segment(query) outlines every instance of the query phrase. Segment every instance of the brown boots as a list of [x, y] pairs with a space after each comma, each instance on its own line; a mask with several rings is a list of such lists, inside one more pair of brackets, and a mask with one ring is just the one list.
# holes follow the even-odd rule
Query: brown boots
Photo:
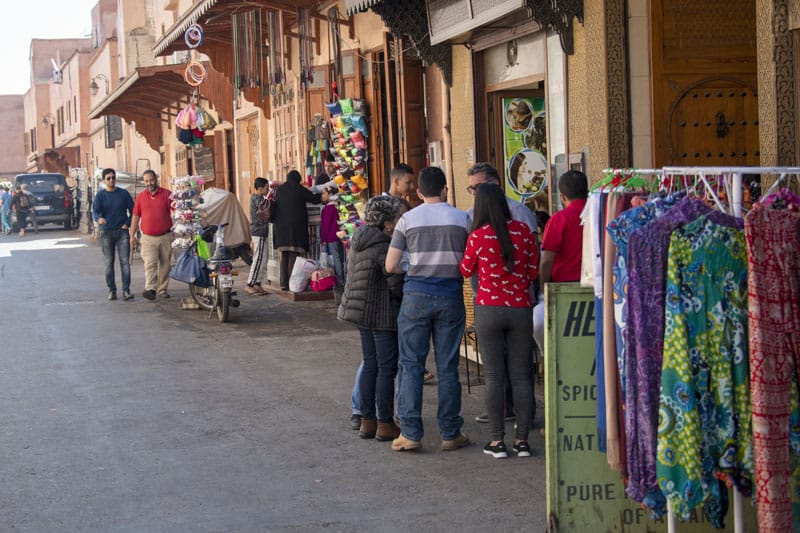
[[359, 435], [361, 438], [368, 439], [374, 438], [379, 441], [390, 441], [396, 438], [400, 435], [400, 428], [393, 422], [379, 422], [374, 419], [370, 419], [362, 418], [359, 431]]
[[375, 437], [377, 441], [390, 441], [400, 436], [401, 432], [400, 428], [392, 421], [390, 422], [377, 422], [377, 429]]
[[361, 421], [361, 425], [359, 431], [359, 436], [364, 439], [371, 439], [375, 437], [378, 423], [375, 419], [367, 419], [362, 417]]

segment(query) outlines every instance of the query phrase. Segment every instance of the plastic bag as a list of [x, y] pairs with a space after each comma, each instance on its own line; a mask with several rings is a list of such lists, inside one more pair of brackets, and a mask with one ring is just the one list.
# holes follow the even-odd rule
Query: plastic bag
[[289, 281], [289, 291], [297, 293], [304, 292], [307, 288], [313, 272], [318, 268], [317, 264], [313, 260], [301, 257], [298, 257], [295, 262]]
[[318, 264], [320, 268], [332, 268], [334, 265], [332, 257], [328, 250], [328, 243], [322, 243], [320, 246], [320, 252], [319, 257]]

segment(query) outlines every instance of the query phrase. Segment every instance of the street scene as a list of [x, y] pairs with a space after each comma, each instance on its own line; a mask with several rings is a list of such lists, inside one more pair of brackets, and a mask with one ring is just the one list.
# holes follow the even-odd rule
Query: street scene
[[[22, 239], [15, 236], [0, 238], [0, 301], [4, 302], [0, 382], [0, 447], [3, 457], [0, 467], [0, 531], [233, 531], [542, 531], [545, 526], [544, 440], [537, 428], [531, 432], [532, 457], [493, 461], [480, 452], [487, 427], [474, 421], [483, 411], [484, 385], [477, 385], [473, 367], [471, 394], [467, 393], [462, 359], [464, 433], [477, 444], [452, 452], [442, 452], [436, 424], [436, 384], [425, 385], [423, 450], [413, 453], [392, 452], [389, 443], [360, 438], [350, 427], [350, 395], [361, 354], [357, 329], [336, 320], [335, 302], [294, 302], [275, 296], [243, 298], [228, 324], [210, 318], [205, 310], [181, 310], [181, 299], [189, 296], [187, 284], [171, 281], [169, 300], [148, 301], [140, 296], [144, 270], [137, 252], [132, 261], [134, 300], [107, 301], [103, 275], [103, 258], [98, 243], [86, 235], [46, 226]], [[240, 294], [244, 284], [240, 273], [235, 284]]]

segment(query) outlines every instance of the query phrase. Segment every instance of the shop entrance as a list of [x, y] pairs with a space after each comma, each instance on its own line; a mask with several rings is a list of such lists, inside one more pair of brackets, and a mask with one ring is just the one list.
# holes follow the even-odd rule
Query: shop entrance
[[487, 92], [488, 121], [486, 133], [488, 137], [489, 161], [498, 169], [504, 182], [504, 188], [507, 196], [523, 202], [533, 210], [548, 210], [548, 201], [546, 192], [549, 181], [549, 172], [547, 144], [547, 122], [544, 92], [542, 88], [537, 88]]

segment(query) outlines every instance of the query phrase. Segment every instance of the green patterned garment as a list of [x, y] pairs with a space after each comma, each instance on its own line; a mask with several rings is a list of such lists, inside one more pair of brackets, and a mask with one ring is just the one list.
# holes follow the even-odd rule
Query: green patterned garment
[[725, 512], [727, 492], [720, 480], [734, 484], [745, 494], [750, 494], [753, 470], [750, 409], [747, 322], [747, 260], [744, 230], [716, 224], [704, 216], [673, 232], [669, 249], [665, 319], [665, 335], [660, 400], [657, 451], [657, 474], [659, 486], [679, 519], [685, 520], [696, 506], [703, 505], [711, 523], [721, 522]]

